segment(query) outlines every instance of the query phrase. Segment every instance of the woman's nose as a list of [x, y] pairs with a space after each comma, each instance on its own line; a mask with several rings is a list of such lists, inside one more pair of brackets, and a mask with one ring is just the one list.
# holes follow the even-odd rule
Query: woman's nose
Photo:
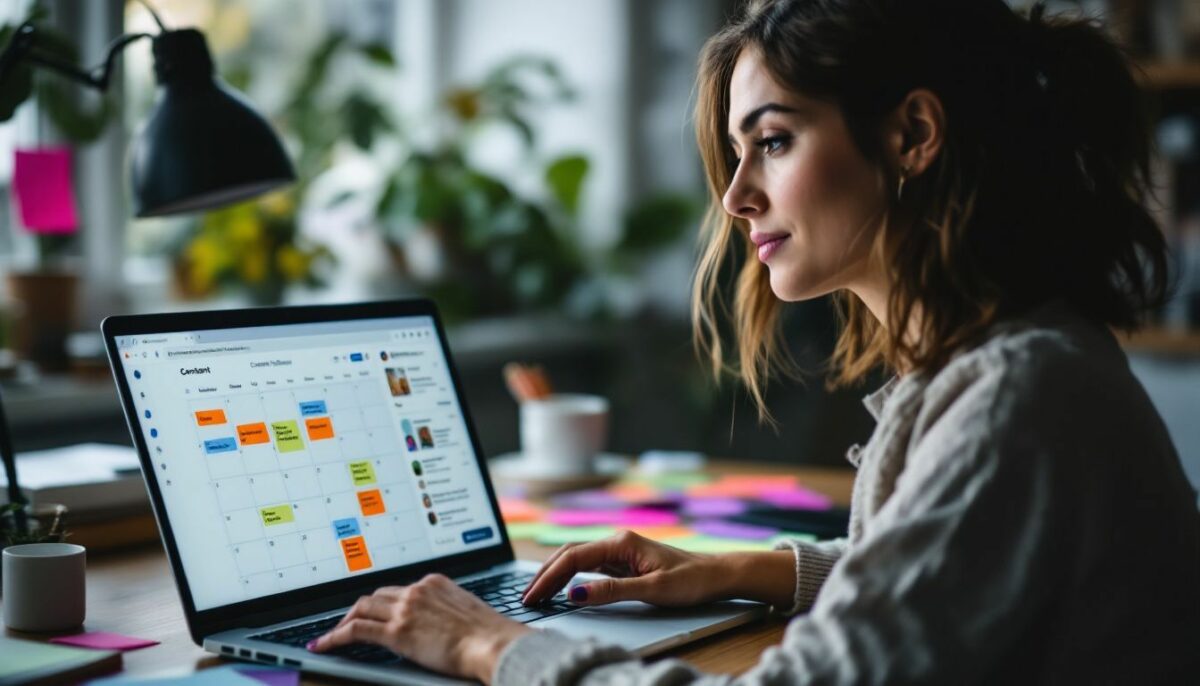
[[738, 218], [748, 219], [761, 215], [766, 209], [766, 197], [748, 177], [748, 170], [743, 166], [739, 166], [723, 198], [723, 205], [727, 213]]

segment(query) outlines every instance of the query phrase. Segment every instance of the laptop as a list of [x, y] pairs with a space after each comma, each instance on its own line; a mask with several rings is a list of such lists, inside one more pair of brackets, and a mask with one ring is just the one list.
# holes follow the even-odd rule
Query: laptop
[[400, 684], [460, 684], [379, 647], [358, 644], [320, 655], [305, 651], [306, 642], [330, 629], [357, 599], [381, 586], [410, 584], [430, 572], [444, 573], [506, 615], [531, 626], [616, 643], [645, 656], [751, 621], [767, 613], [763, 605], [737, 600], [677, 611], [629, 601], [592, 609], [573, 606], [562, 594], [535, 608], [522, 607], [518, 598], [540, 564], [516, 559], [498, 508], [496, 495], [435, 305], [426, 299], [370, 303], [109, 317], [101, 324], [106, 348], [193, 640], [206, 650], [223, 656], [377, 683]]

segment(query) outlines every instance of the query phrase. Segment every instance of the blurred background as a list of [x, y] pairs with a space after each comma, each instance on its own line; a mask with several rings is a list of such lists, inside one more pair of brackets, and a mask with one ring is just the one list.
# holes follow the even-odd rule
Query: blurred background
[[[112, 86], [102, 95], [42, 70], [34, 74], [32, 90], [0, 127], [0, 373], [17, 451], [83, 441], [130, 442], [98, 336], [98, 322], [110, 314], [429, 296], [441, 307], [485, 450], [491, 456], [517, 449], [517, 405], [504, 388], [499, 368], [514, 359], [543, 365], [558, 390], [604, 393], [613, 403], [610, 450], [634, 454], [650, 449], [696, 450], [711, 456], [841, 466], [848, 446], [866, 441], [873, 425], [859, 398], [884, 380], [878, 376], [861, 389], [828, 392], [823, 379], [837, 329], [827, 301], [790, 305], [785, 318], [787, 338], [808, 379], [771, 385], [767, 396], [779, 430], [759, 426], [744, 392], [732, 385], [715, 386], [691, 350], [687, 307], [699, 220], [707, 199], [690, 121], [695, 67], [701, 44], [737, 6], [728, 0], [155, 0], [152, 5], [168, 28], [197, 27], [206, 36], [220, 76], [272, 122], [296, 168], [297, 183], [255, 200], [185, 217], [131, 219], [127, 149], [157, 96], [149, 42], [134, 43], [120, 57]], [[1177, 294], [1147, 332], [1125, 341], [1134, 366], [1166, 419], [1194, 483], [1200, 481], [1200, 128], [1200, 4], [1190, 0], [1051, 2], [1051, 9], [1096, 15], [1131, 48], [1156, 129], [1155, 206], [1173, 245]], [[108, 44], [123, 33], [158, 31], [146, 5], [120, 0], [9, 0], [0, 9], [5, 35], [31, 15], [54, 34], [63, 57], [90, 66], [102, 61]], [[64, 147], [71, 153], [70, 190], [79, 220], [73, 230], [48, 234], [27, 228], [13, 198], [15, 152]]]

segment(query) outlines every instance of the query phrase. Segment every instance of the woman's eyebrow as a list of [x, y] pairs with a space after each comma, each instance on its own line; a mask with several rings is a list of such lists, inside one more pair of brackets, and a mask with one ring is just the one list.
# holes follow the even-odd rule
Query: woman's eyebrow
[[739, 130], [744, 134], [748, 134], [758, 120], [763, 115], [769, 112], [775, 112], [787, 114], [793, 114], [799, 112], [795, 108], [773, 102], [769, 102], [758, 107], [751, 111], [743, 117], [739, 125]]

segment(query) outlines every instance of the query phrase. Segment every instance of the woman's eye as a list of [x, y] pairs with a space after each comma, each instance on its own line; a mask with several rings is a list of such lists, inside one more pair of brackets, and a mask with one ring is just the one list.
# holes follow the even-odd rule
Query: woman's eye
[[766, 155], [773, 155], [782, 151], [791, 139], [789, 135], [782, 135], [766, 136], [756, 141], [756, 145], [761, 148]]

